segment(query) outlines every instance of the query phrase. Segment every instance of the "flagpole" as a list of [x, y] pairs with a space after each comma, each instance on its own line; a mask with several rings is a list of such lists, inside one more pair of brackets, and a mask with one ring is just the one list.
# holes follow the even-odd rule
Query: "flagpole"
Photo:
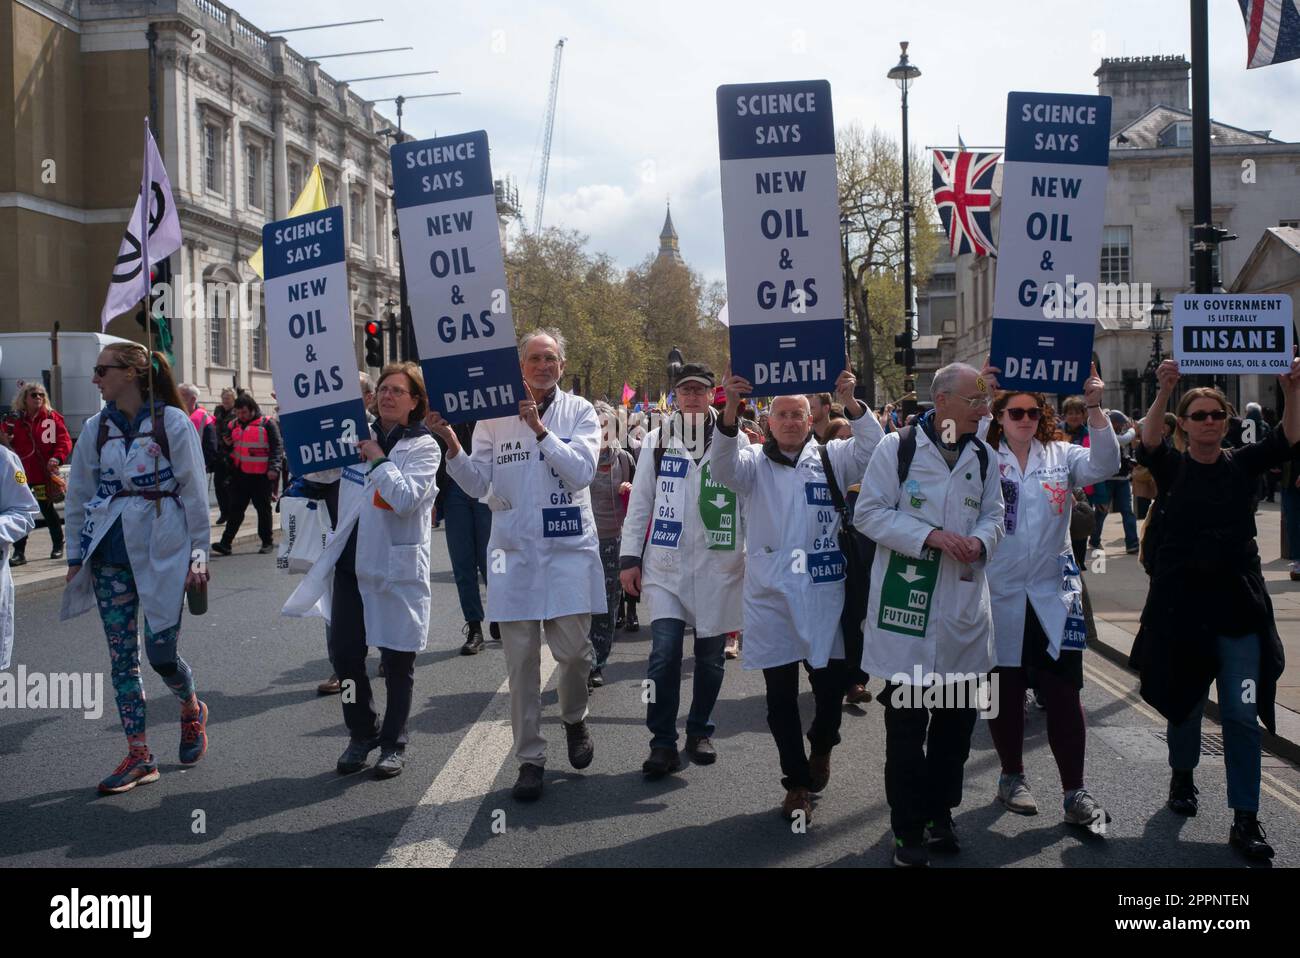
[[[155, 414], [154, 401], [153, 351], [153, 324], [151, 296], [151, 270], [148, 247], [150, 218], [152, 202], [152, 181], [150, 167], [150, 143], [151, 135], [149, 117], [144, 118], [144, 149], [141, 214], [141, 265], [145, 287], [144, 309], [147, 346], [147, 374], [149, 413], [152, 429]], [[158, 469], [158, 458], [155, 454], [153, 472], [155, 493], [159, 490]], [[155, 498], [156, 517], [161, 515], [161, 498]]]

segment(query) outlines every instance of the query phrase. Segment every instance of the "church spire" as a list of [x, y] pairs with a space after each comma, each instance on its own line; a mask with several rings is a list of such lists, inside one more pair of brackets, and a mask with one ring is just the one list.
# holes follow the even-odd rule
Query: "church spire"
[[678, 235], [672, 223], [670, 205], [667, 210], [663, 228], [660, 234], [660, 243], [658, 259], [662, 260], [667, 259], [678, 264], [685, 264], [679, 250]]

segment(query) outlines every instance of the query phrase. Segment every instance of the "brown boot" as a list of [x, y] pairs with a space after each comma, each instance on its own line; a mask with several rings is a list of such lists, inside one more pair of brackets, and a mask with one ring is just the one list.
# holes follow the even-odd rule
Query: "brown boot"
[[823, 755], [812, 755], [809, 760], [809, 768], [812, 781], [809, 790], [814, 793], [821, 793], [828, 784], [830, 776], [830, 753]]
[[846, 702], [849, 704], [858, 705], [871, 702], [873, 697], [864, 684], [855, 684], [851, 686], [846, 694]]
[[793, 820], [797, 813], [802, 812], [804, 823], [811, 822], [811, 805], [808, 788], [797, 786], [788, 790], [781, 809], [782, 816], [788, 820]]
[[320, 683], [317, 687], [317, 691], [318, 695], [332, 695], [341, 693], [341, 682], [337, 675], [332, 674], [329, 679]]

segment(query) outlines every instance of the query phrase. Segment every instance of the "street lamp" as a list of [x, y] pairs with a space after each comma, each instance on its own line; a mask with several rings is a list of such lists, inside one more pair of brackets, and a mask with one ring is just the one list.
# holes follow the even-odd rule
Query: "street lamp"
[[[896, 82], [901, 91], [902, 115], [903, 222], [904, 256], [904, 307], [905, 333], [911, 338], [913, 327], [913, 315], [911, 293], [911, 258], [910, 221], [913, 210], [910, 189], [910, 161], [908, 139], [908, 90], [914, 80], [921, 75], [921, 70], [909, 62], [907, 50], [909, 43], [903, 40], [900, 44], [901, 53], [899, 62], [886, 75]], [[905, 371], [904, 392], [915, 389], [914, 377], [915, 373], [914, 354], [909, 349]]]
[[847, 214], [841, 213], [840, 220], [843, 254], [844, 286], [844, 316], [846, 353], [851, 357], [851, 322], [850, 318], [851, 288], [851, 273], [849, 255], [849, 229], [851, 221]]
[[1162, 339], [1163, 332], [1169, 328], [1171, 310], [1168, 304], [1162, 299], [1161, 291], [1157, 290], [1150, 309], [1150, 326], [1152, 333], [1152, 341], [1151, 354], [1147, 367], [1147, 378], [1152, 385], [1152, 395], [1154, 395], [1157, 382], [1156, 371], [1164, 358]]

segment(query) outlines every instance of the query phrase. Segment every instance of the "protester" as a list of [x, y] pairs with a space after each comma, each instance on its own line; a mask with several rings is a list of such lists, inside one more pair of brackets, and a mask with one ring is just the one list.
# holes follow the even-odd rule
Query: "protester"
[[606, 609], [592, 616], [590, 635], [593, 648], [593, 660], [588, 682], [590, 688], [602, 687], [604, 683], [603, 672], [612, 648], [617, 610], [622, 593], [619, 578], [619, 556], [623, 520], [626, 513], [626, 498], [631, 490], [636, 467], [632, 456], [620, 446], [616, 433], [617, 417], [614, 409], [606, 402], [598, 402], [595, 406], [602, 432], [602, 443], [595, 476], [589, 490], [604, 574]]
[[125, 759], [98, 786], [100, 793], [119, 793], [159, 779], [158, 767], [147, 740], [146, 703], [140, 673], [139, 615], [143, 618], [144, 648], [151, 666], [181, 703], [180, 763], [188, 766], [200, 761], [207, 749], [208, 706], [197, 697], [192, 671], [177, 649], [185, 590], [206, 588], [210, 532], [205, 469], [199, 439], [183, 408], [167, 358], [136, 343], [119, 342], [106, 346], [99, 355], [92, 382], [99, 388], [106, 407], [86, 421], [73, 451], [65, 512], [69, 537], [68, 572], [60, 619], [72, 618], [97, 604], [108, 642], [116, 702], [129, 750]]
[[993, 625], [985, 567], [1003, 533], [1004, 513], [998, 471], [986, 446], [974, 435], [992, 399], [989, 383], [971, 366], [955, 363], [937, 370], [930, 385], [934, 405], [914, 427], [886, 435], [869, 463], [853, 520], [858, 530], [877, 543], [864, 630], [863, 670], [886, 679], [884, 692], [886, 742], [885, 783], [895, 841], [893, 864], [902, 867], [928, 866], [929, 850], [956, 852], [960, 847], [950, 811], [960, 805], [964, 770], [976, 717], [976, 681], [993, 666]]
[[1144, 557], [1152, 579], [1129, 662], [1141, 675], [1141, 695], [1168, 720], [1167, 737], [1171, 770], [1169, 808], [1182, 815], [1194, 815], [1199, 807], [1193, 773], [1200, 756], [1201, 720], [1211, 681], [1217, 681], [1224, 745], [1228, 803], [1235, 813], [1229, 843], [1252, 859], [1271, 859], [1274, 853], [1257, 818], [1261, 772], [1261, 722], [1273, 733], [1277, 684], [1285, 663], [1271, 600], [1261, 570], [1251, 494], [1264, 472], [1287, 461], [1300, 450], [1291, 437], [1300, 437], [1300, 359], [1294, 359], [1290, 373], [1278, 377], [1285, 394], [1285, 416], [1280, 428], [1266, 441], [1230, 451], [1222, 449], [1229, 413], [1229, 403], [1220, 391], [1202, 386], [1185, 391], [1177, 406], [1178, 432], [1187, 449], [1177, 453], [1162, 441], [1161, 426], [1167, 403], [1180, 378], [1177, 362], [1167, 360], [1157, 369], [1158, 389], [1145, 423], [1138, 460], [1151, 470], [1159, 490], [1148, 528]]
[[852, 426], [849, 420], [838, 416], [827, 419], [823, 432], [826, 442], [835, 439], [852, 439]]
[[[63, 492], [63, 482], [59, 471], [62, 464], [67, 462], [72, 450], [71, 438], [61, 415], [50, 407], [44, 386], [29, 382], [22, 387], [13, 403], [13, 414], [0, 421], [0, 425], [12, 449], [20, 459], [28, 487], [35, 497], [50, 534], [52, 543], [51, 560], [64, 557], [64, 529], [55, 507]], [[15, 542], [10, 564], [16, 567], [27, 563], [25, 553], [27, 540], [26, 536]]]
[[1083, 683], [1082, 659], [1086, 640], [1080, 572], [1069, 545], [1071, 491], [1106, 479], [1119, 469], [1120, 451], [1112, 424], [1100, 406], [1104, 385], [1094, 368], [1083, 389], [1091, 440], [1089, 449], [1057, 439], [1054, 413], [1041, 393], [1006, 391], [997, 394], [986, 442], [996, 451], [1004, 509], [1004, 537], [986, 568], [994, 623], [998, 709], [988, 726], [1002, 765], [996, 799], [1012, 812], [1033, 816], [1039, 810], [1027, 783], [1023, 761], [1025, 703], [1029, 669], [1034, 673], [1036, 700], [1046, 708], [1048, 741], [1062, 782], [1064, 820], [1103, 835], [1109, 817], [1084, 787], [1085, 721], [1080, 695]]
[[594, 479], [601, 442], [600, 425], [590, 402], [557, 387], [565, 366], [565, 339], [557, 330], [538, 330], [524, 336], [519, 345], [521, 368], [528, 395], [519, 403], [519, 414], [477, 423], [471, 453], [465, 453], [456, 435], [437, 411], [429, 413], [429, 425], [447, 443], [448, 473], [470, 496], [487, 497], [494, 513], [488, 552], [502, 559], [488, 565], [488, 616], [500, 625], [509, 679], [514, 750], [521, 767], [512, 795], [518, 801], [539, 799], [543, 789], [546, 742], [540, 730], [541, 697], [540, 646], [544, 637], [557, 663], [559, 708], [566, 733], [569, 761], [576, 770], [590, 766], [595, 751], [586, 723], [592, 645], [589, 636], [591, 614], [607, 610], [603, 570], [588, 488]]
[[235, 400], [237, 420], [230, 431], [233, 444], [231, 488], [228, 504], [229, 512], [221, 540], [211, 547], [215, 554], [228, 556], [251, 501], [257, 513], [260, 542], [259, 554], [268, 554], [274, 551], [272, 520], [272, 496], [278, 482], [284, 459], [283, 443], [278, 425], [263, 415], [256, 400], [246, 393]]
[[[772, 439], [762, 445], [739, 446], [738, 414], [742, 398], [753, 390], [747, 379], [733, 375], [726, 380], [727, 404], [714, 436], [713, 478], [741, 496], [746, 528], [744, 600], [745, 669], [764, 671], [768, 725], [776, 742], [786, 793], [781, 814], [810, 820], [810, 793], [822, 792], [829, 782], [831, 750], [838, 743], [843, 699], [849, 681], [840, 618], [844, 603], [845, 561], [838, 544], [840, 513], [834, 508], [829, 483], [843, 491], [859, 480], [883, 432], [875, 416], [853, 396], [856, 379], [847, 369], [837, 378], [836, 391], [853, 423], [854, 440], [834, 440], [823, 447], [813, 440], [808, 402], [805, 396], [778, 396], [771, 406]], [[808, 733], [812, 756], [805, 752], [798, 702], [800, 663], [807, 665], [816, 703], [815, 717]]]
[[213, 464], [213, 484], [219, 512], [215, 525], [223, 525], [229, 516], [230, 486], [234, 470], [232, 459], [233, 445], [231, 430], [238, 420], [234, 407], [237, 391], [229, 386], [221, 390], [219, 405], [214, 410], [215, 427], [218, 443], [218, 454]]
[[[385, 365], [376, 390], [378, 421], [357, 449], [364, 464], [344, 467], [340, 481], [338, 521], [325, 550], [286, 603], [284, 615], [309, 615], [324, 596], [328, 606], [330, 657], [341, 683], [350, 683], [354, 694], [342, 696], [343, 717], [351, 740], [335, 766], [339, 774], [351, 774], [365, 769], [370, 751], [379, 748], [375, 777], [392, 778], [404, 770], [408, 740], [407, 723], [413, 699], [415, 656], [426, 647], [431, 609], [431, 520], [440, 452], [423, 421], [429, 405], [420, 366], [408, 362]], [[384, 667], [386, 709], [380, 721], [365, 663], [369, 648], [378, 647]]]
[[[446, 461], [444, 457], [441, 469], [445, 486], [441, 487], [446, 526], [447, 546], [465, 625], [462, 630], [465, 640], [461, 649], [461, 655], [475, 655], [484, 648], [482, 626], [484, 614], [479, 588], [480, 582], [486, 584], [488, 575], [487, 548], [492, 526], [492, 514], [487, 504], [467, 494], [456, 481], [446, 474]], [[471, 447], [476, 423], [468, 420], [452, 427], [462, 448]], [[501, 638], [498, 625], [492, 621], [489, 634], [495, 639]]]
[[[742, 519], [735, 494], [713, 474], [717, 415], [708, 403], [715, 389], [715, 375], [707, 365], [691, 362], [680, 366], [673, 384], [678, 410], [648, 434], [642, 446], [623, 527], [620, 577], [624, 591], [635, 596], [645, 595], [650, 607], [652, 643], [646, 675], [654, 694], [647, 701], [646, 725], [651, 734], [650, 753], [641, 770], [651, 780], [681, 770], [677, 728], [685, 628], [693, 628], [694, 667], [692, 699], [686, 725], [686, 752], [697, 765], [715, 763], [713, 708], [719, 695], [725, 670], [724, 645], [727, 634], [741, 629], [744, 563]], [[652, 531], [642, 553], [643, 532], [649, 525]]]
[[[1111, 410], [1107, 416], [1117, 439], [1120, 451], [1120, 463], [1116, 473], [1105, 481], [1105, 496], [1107, 507], [1103, 510], [1098, 510], [1090, 544], [1093, 549], [1101, 549], [1101, 533], [1106, 515], [1113, 512], [1121, 516], [1127, 554], [1136, 555], [1139, 550], [1137, 522], [1133, 509], [1130, 476], [1134, 463], [1131, 447], [1137, 436], [1136, 427], [1118, 410]], [[1096, 428], [1091, 417], [1087, 424], [1090, 434]]]
[[32, 531], [35, 525], [34, 515], [39, 507], [37, 501], [30, 491], [20, 459], [12, 450], [0, 447], [0, 671], [10, 668], [14, 638], [15, 589], [9, 565], [13, 545]]
[[810, 411], [810, 418], [813, 434], [817, 442], [822, 443], [833, 436], [827, 435], [827, 426], [832, 416], [832, 398], [830, 393], [823, 392], [808, 395]]
[[178, 386], [178, 391], [187, 412], [199, 435], [206, 471], [211, 475], [219, 455], [216, 422], [215, 418], [199, 404], [199, 390], [194, 384], [183, 383]]

